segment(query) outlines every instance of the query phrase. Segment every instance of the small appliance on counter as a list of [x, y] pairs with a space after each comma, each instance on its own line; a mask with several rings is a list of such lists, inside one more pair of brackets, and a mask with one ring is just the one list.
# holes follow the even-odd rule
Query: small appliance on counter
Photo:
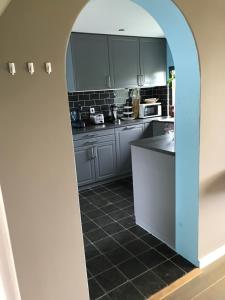
[[115, 123], [119, 122], [120, 120], [118, 118], [118, 106], [116, 104], [112, 104], [110, 107], [111, 112], [111, 116], [109, 121]]
[[146, 118], [153, 117], [162, 116], [162, 108], [161, 103], [141, 103], [139, 106], [139, 118]]
[[85, 128], [86, 126], [85, 122], [82, 120], [82, 116], [81, 114], [82, 110], [82, 106], [78, 106], [78, 108], [77, 109], [70, 112], [71, 119], [71, 123], [72, 127], [77, 128]]
[[104, 115], [101, 113], [97, 114], [96, 115], [95, 110], [92, 106], [90, 109], [90, 120], [91, 124], [97, 125], [104, 124]]

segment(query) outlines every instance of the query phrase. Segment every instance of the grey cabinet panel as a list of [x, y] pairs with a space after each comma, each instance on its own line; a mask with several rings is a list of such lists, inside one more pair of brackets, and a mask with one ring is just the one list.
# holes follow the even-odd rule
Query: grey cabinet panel
[[120, 174], [124, 174], [130, 172], [131, 172], [131, 147], [130, 143], [133, 141], [140, 139], [143, 137], [143, 124], [140, 125], [130, 126], [129, 126], [117, 129], [116, 132], [116, 137], [117, 157], [117, 172]]
[[109, 46], [110, 68], [114, 88], [133, 88], [138, 86], [137, 77], [140, 73], [139, 54], [139, 39], [135, 37], [113, 36], [109, 36]]
[[108, 51], [107, 36], [103, 35], [82, 34], [76, 33], [72, 33], [71, 38], [71, 46], [75, 77], [75, 84], [76, 90], [85, 90], [100, 89], [109, 88], [109, 62]]
[[73, 92], [75, 90], [74, 81], [74, 71], [72, 57], [71, 48], [71, 44], [69, 40], [68, 49], [67, 47], [66, 64], [66, 72], [67, 84], [67, 88], [69, 92]]
[[92, 183], [95, 181], [95, 172], [94, 161], [92, 157], [94, 157], [93, 151], [92, 147], [79, 147], [81, 148], [76, 148], [75, 153], [76, 167], [77, 173], [77, 177], [79, 186]]
[[115, 174], [116, 160], [116, 152], [115, 141], [110, 141], [112, 142], [107, 142], [99, 144], [100, 145], [95, 146], [96, 155], [95, 162], [96, 176], [96, 180], [103, 180], [114, 176]]
[[141, 67], [142, 83], [144, 87], [162, 86], [166, 84], [166, 40], [157, 38], [140, 38], [140, 63]]

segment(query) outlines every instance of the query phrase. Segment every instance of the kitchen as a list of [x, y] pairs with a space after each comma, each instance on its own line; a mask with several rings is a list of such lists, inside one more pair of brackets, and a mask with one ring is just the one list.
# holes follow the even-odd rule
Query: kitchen
[[[175, 253], [175, 182], [174, 119], [175, 97], [175, 72], [169, 47], [157, 23], [147, 15], [152, 33], [143, 32], [144, 25], [140, 27], [139, 33], [129, 30], [128, 22], [123, 24], [124, 18], [118, 22], [118, 13], [114, 12], [118, 23], [123, 26], [115, 27], [114, 22], [103, 32], [92, 26], [86, 27], [95, 3], [89, 2], [76, 21], [69, 42], [67, 54], [67, 74], [68, 92], [79, 190], [81, 211], [90, 295], [91, 299], [102, 299], [107, 296], [112, 298], [124, 299], [130, 295], [136, 295], [136, 299], [145, 299], [183, 275], [194, 267]], [[139, 23], [145, 19], [142, 10], [138, 12], [136, 6], [126, 1], [126, 12], [128, 16], [135, 10], [136, 22]], [[104, 6], [101, 2], [101, 15], [104, 15]], [[149, 193], [155, 196], [149, 202]], [[96, 20], [98, 16], [91, 16]]]

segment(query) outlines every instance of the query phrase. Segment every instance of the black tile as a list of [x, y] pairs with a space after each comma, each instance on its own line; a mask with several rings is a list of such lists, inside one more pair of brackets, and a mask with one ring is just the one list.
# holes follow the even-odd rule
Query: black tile
[[132, 258], [119, 265], [118, 266], [119, 270], [121, 270], [121, 271], [124, 275], [130, 279], [134, 278], [143, 273], [147, 270], [147, 267], [143, 265], [140, 261], [135, 258]]
[[123, 208], [122, 211], [123, 211], [129, 215], [132, 216], [134, 216], [134, 210], [133, 206], [128, 206], [130, 207]]
[[86, 223], [91, 221], [90, 220], [85, 214], [81, 214], [81, 219], [82, 223]]
[[91, 93], [90, 95], [90, 99], [93, 100], [94, 99], [95, 100], [100, 98], [100, 94], [98, 93]]
[[154, 268], [152, 271], [155, 273], [163, 280], [168, 284], [169, 284], [181, 277], [186, 273], [183, 271], [170, 261], [167, 261]]
[[83, 213], [86, 213], [92, 210], [94, 210], [97, 208], [90, 203], [88, 201], [84, 202], [82, 202], [84, 201], [80, 202], [80, 208]]
[[106, 256], [101, 255], [92, 259], [87, 262], [87, 270], [94, 276], [105, 271], [114, 266], [104, 257]]
[[96, 223], [101, 226], [107, 225], [114, 222], [113, 219], [111, 219], [108, 215], [104, 215], [104, 216], [99, 217], [94, 220], [95, 222]]
[[86, 247], [90, 245], [90, 241], [85, 237], [83, 237], [84, 243], [85, 248]]
[[132, 256], [132, 255], [126, 251], [126, 250], [121, 247], [118, 248], [112, 251], [108, 252], [105, 254], [110, 261], [114, 264], [117, 265], [133, 257]]
[[108, 190], [103, 186], [99, 186], [93, 189], [95, 193], [100, 194], [105, 192]]
[[113, 235], [113, 237], [119, 244], [123, 245], [128, 243], [136, 239], [136, 236], [135, 236], [130, 232], [127, 230], [123, 230], [125, 231], [122, 231]]
[[99, 229], [86, 233], [87, 238], [91, 241], [93, 242], [97, 242], [97, 241], [107, 237], [107, 235], [100, 227]]
[[105, 253], [113, 250], [119, 247], [119, 244], [115, 242], [112, 238], [108, 237], [106, 238], [105, 238], [95, 243], [95, 245], [99, 250], [100, 251], [103, 253]]
[[124, 227], [128, 229], [134, 226], [135, 224], [135, 222], [134, 217], [129, 216], [129, 217], [124, 218], [119, 220], [118, 222]]
[[82, 196], [87, 197], [91, 195], [93, 195], [93, 190], [89, 189], [87, 190], [81, 191], [79, 192]]
[[163, 244], [165, 243], [161, 244], [154, 248], [158, 250], [157, 251], [161, 252], [160, 253], [168, 258], [170, 258], [176, 255], [176, 252], [170, 248], [165, 244]]
[[103, 207], [100, 209], [106, 213], [109, 213], [113, 211], [118, 210], [118, 209], [115, 205], [111, 204], [108, 205]]
[[96, 206], [97, 208], [101, 208], [106, 206], [110, 204], [112, 204], [111, 200], [107, 198], [103, 198], [99, 196], [97, 199], [91, 200], [90, 200], [92, 204]]
[[141, 240], [140, 239], [136, 239], [138, 240], [135, 240], [125, 245], [124, 247], [134, 255], [138, 255], [149, 250], [151, 248], [148, 245]]
[[142, 228], [139, 226], [137, 225], [133, 227], [128, 230], [130, 231], [134, 234], [139, 237], [141, 237], [147, 234], [147, 231], [146, 231]]
[[90, 219], [94, 219], [105, 215], [105, 214], [102, 210], [98, 209], [94, 210], [93, 210], [86, 213], [86, 217], [87, 215]]
[[163, 242], [161, 242], [161, 241], [152, 235], [151, 234], [147, 234], [147, 235], [141, 237], [141, 239], [151, 246], [151, 247], [155, 247]]
[[99, 300], [111, 300], [111, 299], [108, 295], [104, 295], [104, 296], [98, 299]]
[[108, 291], [113, 289], [122, 284], [126, 282], [128, 280], [115, 268], [113, 268], [109, 270], [102, 273], [95, 277], [96, 279], [105, 290]]
[[160, 290], [166, 286], [166, 283], [164, 282], [157, 276], [151, 271], [149, 271], [136, 278], [132, 281], [135, 287], [144, 295], [148, 298], [149, 297]]
[[86, 247], [85, 250], [85, 254], [86, 260], [88, 260], [97, 256], [101, 254], [99, 252], [97, 248], [96, 250], [96, 247], [92, 245], [90, 245]]
[[91, 279], [88, 281], [89, 289], [90, 300], [94, 300], [104, 295], [105, 292], [103, 290], [98, 283], [97, 283], [95, 279]]
[[104, 231], [105, 231], [109, 234], [114, 234], [124, 230], [124, 228], [118, 223], [114, 222], [114, 223], [107, 225], [103, 227]]
[[181, 268], [186, 272], [189, 272], [195, 268], [197, 268], [194, 265], [181, 256], [179, 255], [177, 255], [170, 260], [175, 263], [175, 264]]
[[122, 201], [115, 203], [115, 206], [121, 209], [125, 208], [130, 206], [130, 202], [125, 200], [122, 200]]
[[158, 265], [166, 260], [166, 258], [161, 255], [156, 251], [154, 249], [148, 250], [150, 251], [145, 252], [138, 256], [138, 259], [142, 261], [148, 268], [150, 268], [154, 267]]
[[127, 213], [122, 211], [123, 210], [119, 210], [115, 211], [108, 213], [110, 217], [114, 218], [113, 219], [117, 221], [118, 220], [122, 219], [128, 216], [128, 215]]
[[144, 300], [145, 298], [131, 283], [127, 283], [109, 293], [110, 299], [115, 300]]
[[94, 223], [90, 221], [91, 222], [89, 222], [82, 224], [82, 228], [84, 233], [85, 233], [98, 229], [98, 226]]

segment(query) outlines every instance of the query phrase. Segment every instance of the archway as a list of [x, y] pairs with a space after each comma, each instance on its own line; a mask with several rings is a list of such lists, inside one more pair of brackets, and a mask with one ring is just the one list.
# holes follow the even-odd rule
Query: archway
[[196, 265], [198, 265], [198, 190], [199, 179], [198, 175], [199, 161], [199, 144], [200, 94], [200, 72], [199, 67], [198, 54], [193, 35], [183, 15], [171, 0], [150, 1], [146, 0], [131, 0], [135, 3], [139, 5], [151, 14], [155, 19], [163, 30], [172, 52], [176, 68], [176, 79], [177, 83], [176, 98], [176, 193], [176, 251], [180, 254]]

